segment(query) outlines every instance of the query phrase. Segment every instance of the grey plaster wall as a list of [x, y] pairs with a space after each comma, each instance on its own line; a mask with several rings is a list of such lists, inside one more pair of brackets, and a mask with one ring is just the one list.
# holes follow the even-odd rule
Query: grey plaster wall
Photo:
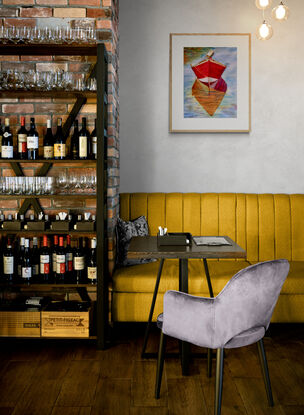
[[[289, 20], [285, 23], [273, 22], [274, 36], [268, 41], [262, 42], [256, 39], [255, 32], [262, 19], [261, 12], [254, 6], [254, 0], [120, 0], [120, 100], [121, 192], [206, 192], [291, 193], [304, 191], [304, 85], [303, 70], [304, 66], [303, 27], [304, 1], [296, 0], [288, 2], [291, 11]], [[195, 133], [189, 134], [169, 133], [169, 32], [180, 33], [252, 33], [252, 128], [250, 134], [226, 133]]]

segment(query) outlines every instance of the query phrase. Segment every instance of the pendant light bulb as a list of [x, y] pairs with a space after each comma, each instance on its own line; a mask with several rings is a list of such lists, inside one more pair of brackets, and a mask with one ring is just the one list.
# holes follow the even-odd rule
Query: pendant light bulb
[[279, 5], [272, 9], [272, 17], [277, 20], [280, 21], [282, 21], [287, 20], [287, 19], [289, 15], [289, 8], [285, 5], [284, 4], [282, 0]]
[[262, 24], [258, 27], [257, 34], [257, 36], [259, 40], [267, 40], [271, 38], [273, 34], [273, 30], [271, 25], [267, 24], [265, 20], [264, 20]]
[[255, 3], [257, 8], [263, 10], [264, 10], [271, 6], [272, 0], [256, 0], [256, 2]]

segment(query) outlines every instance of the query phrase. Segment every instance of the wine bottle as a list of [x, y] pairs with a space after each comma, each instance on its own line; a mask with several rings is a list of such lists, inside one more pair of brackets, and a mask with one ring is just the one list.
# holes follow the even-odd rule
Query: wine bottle
[[0, 159], [1, 157], [2, 149], [1, 151], [2, 145], [3, 131], [1, 123], [1, 118], [0, 121]]
[[54, 138], [52, 133], [51, 124], [51, 120], [47, 120], [47, 129], [46, 133], [44, 137], [43, 144], [43, 155], [44, 159], [53, 159], [54, 157]]
[[71, 138], [70, 156], [72, 160], [73, 158], [74, 160], [79, 158], [79, 135], [78, 124], [78, 120], [75, 120], [74, 123], [74, 129], [73, 134]]
[[96, 246], [96, 238], [92, 238], [90, 241], [90, 250], [88, 255], [87, 264], [87, 278], [91, 284], [96, 284], [97, 280], [97, 265]]
[[18, 158], [24, 160], [25, 158], [26, 160], [28, 156], [27, 149], [27, 131], [25, 127], [25, 118], [23, 115], [21, 118], [21, 126], [17, 133], [18, 149]]
[[64, 283], [66, 278], [66, 259], [64, 245], [63, 237], [59, 237], [59, 246], [57, 250], [56, 259], [57, 267], [56, 278], [56, 282], [60, 283]]
[[9, 122], [9, 118], [5, 118], [5, 127], [2, 139], [1, 154], [2, 158], [5, 159], [12, 159], [13, 157], [13, 136], [10, 130]]
[[52, 255], [52, 268], [54, 281], [56, 279], [57, 265], [57, 254], [58, 240], [58, 236], [56, 235], [54, 235], [54, 239]]
[[74, 269], [74, 274], [76, 281], [77, 284], [82, 283], [84, 283], [85, 277], [85, 258], [83, 248], [82, 238], [79, 238], [78, 243], [78, 245], [74, 253], [73, 263]]
[[50, 255], [50, 251], [48, 245], [48, 239], [46, 235], [43, 236], [43, 240], [42, 247], [40, 253], [40, 278], [41, 282], [45, 282], [46, 283], [51, 282], [51, 275], [50, 264], [51, 260]]
[[31, 118], [30, 130], [28, 131], [27, 140], [27, 149], [28, 159], [30, 160], [34, 160], [38, 159], [38, 155], [39, 137], [37, 130], [36, 132], [35, 119]]
[[40, 266], [39, 259], [38, 240], [38, 238], [37, 237], [33, 237], [33, 244], [31, 253], [32, 273], [32, 281], [34, 282], [38, 282], [39, 278], [39, 264]]
[[17, 271], [18, 281], [21, 282], [22, 282], [22, 268], [24, 252], [25, 238], [23, 237], [20, 238], [20, 243], [18, 255], [17, 262]]
[[21, 269], [22, 274], [22, 278], [23, 282], [31, 283], [30, 282], [30, 281], [32, 277], [32, 270], [31, 257], [29, 249], [29, 239], [26, 238], [24, 244], [24, 252]]
[[4, 277], [7, 282], [13, 282], [14, 276], [14, 255], [10, 238], [8, 238], [6, 248], [3, 253], [3, 271]]
[[70, 235], [67, 235], [67, 242], [65, 254], [66, 256], [66, 270], [67, 278], [66, 278], [68, 282], [72, 282], [73, 266], [73, 251], [71, 247], [71, 239]]
[[62, 160], [66, 158], [66, 140], [64, 136], [63, 137], [62, 124], [62, 119], [58, 117], [57, 126], [57, 130], [54, 139], [54, 159], [58, 160]]
[[88, 159], [89, 157], [89, 150], [90, 134], [86, 127], [86, 119], [84, 116], [82, 119], [82, 127], [79, 133], [79, 159]]
[[97, 129], [96, 125], [97, 123], [97, 119], [95, 119], [95, 125], [94, 129], [91, 134], [91, 145], [92, 155], [92, 159], [97, 159]]

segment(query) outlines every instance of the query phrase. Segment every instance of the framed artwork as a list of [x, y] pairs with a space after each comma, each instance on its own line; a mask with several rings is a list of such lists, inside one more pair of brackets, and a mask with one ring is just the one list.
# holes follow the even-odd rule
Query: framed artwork
[[251, 44], [250, 34], [178, 34], [172, 33], [170, 37], [170, 132], [249, 132], [251, 120], [251, 96], [250, 92], [251, 84], [251, 56], [250, 52]]

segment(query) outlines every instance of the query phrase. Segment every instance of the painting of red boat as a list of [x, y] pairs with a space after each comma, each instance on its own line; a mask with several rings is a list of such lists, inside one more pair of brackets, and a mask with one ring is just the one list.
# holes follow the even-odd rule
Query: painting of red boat
[[235, 118], [237, 109], [236, 100], [236, 76], [237, 72], [236, 63], [236, 56], [237, 58], [236, 48], [216, 47], [212, 48], [184, 48], [184, 55], [185, 75], [184, 79], [185, 97], [185, 107], [184, 116], [190, 118], [204, 117], [227, 118]]

